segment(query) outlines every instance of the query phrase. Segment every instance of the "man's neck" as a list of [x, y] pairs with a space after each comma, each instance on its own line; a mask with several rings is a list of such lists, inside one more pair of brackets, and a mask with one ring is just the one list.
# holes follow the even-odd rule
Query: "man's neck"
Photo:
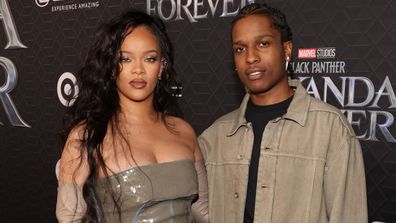
[[250, 93], [250, 95], [252, 102], [256, 105], [270, 105], [278, 103], [283, 101], [291, 97], [294, 93], [293, 89], [288, 86], [287, 87], [287, 88], [280, 93], [275, 94], [268, 92], [256, 94]]

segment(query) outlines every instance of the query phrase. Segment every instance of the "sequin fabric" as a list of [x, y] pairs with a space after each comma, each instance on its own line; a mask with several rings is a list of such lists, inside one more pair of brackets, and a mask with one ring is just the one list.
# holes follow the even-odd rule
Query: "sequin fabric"
[[[193, 222], [191, 211], [191, 203], [196, 198], [198, 186], [195, 168], [193, 160], [181, 160], [171, 162], [141, 166], [132, 168], [99, 180], [95, 188], [103, 211], [103, 222], [111, 223], [115, 222], [150, 223], [188, 223]], [[120, 207], [120, 212], [117, 211], [116, 204]]]

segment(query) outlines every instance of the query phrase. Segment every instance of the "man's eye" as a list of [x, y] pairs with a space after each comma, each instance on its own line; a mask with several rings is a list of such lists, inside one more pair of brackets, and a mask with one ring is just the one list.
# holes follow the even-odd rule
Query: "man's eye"
[[242, 47], [238, 47], [234, 48], [234, 50], [235, 53], [240, 53], [244, 51], [244, 48]]
[[260, 42], [259, 45], [261, 47], [267, 47], [269, 44], [269, 42]]

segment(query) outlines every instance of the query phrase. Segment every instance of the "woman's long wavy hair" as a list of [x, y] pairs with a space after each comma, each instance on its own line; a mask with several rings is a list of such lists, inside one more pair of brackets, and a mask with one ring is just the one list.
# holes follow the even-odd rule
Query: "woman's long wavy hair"
[[66, 118], [68, 124], [64, 136], [64, 142], [66, 142], [67, 135], [77, 126], [83, 126], [83, 136], [81, 140], [81, 148], [80, 165], [84, 156], [87, 157], [89, 168], [89, 175], [83, 186], [83, 196], [87, 206], [87, 210], [82, 222], [100, 222], [101, 214], [101, 209], [97, 199], [94, 186], [95, 186], [99, 170], [102, 170], [108, 177], [106, 166], [101, 151], [105, 135], [108, 131], [109, 125], [113, 133], [121, 131], [113, 131], [118, 129], [117, 118], [120, 111], [119, 98], [116, 84], [116, 80], [121, 68], [119, 64], [119, 51], [122, 43], [126, 36], [132, 32], [135, 27], [142, 26], [147, 27], [157, 39], [160, 47], [160, 54], [165, 62], [163, 67], [161, 79], [158, 83], [154, 91], [153, 104], [154, 109], [160, 113], [162, 121], [166, 124], [165, 115], [179, 115], [173, 86], [178, 86], [174, 79], [173, 58], [171, 43], [166, 33], [165, 27], [162, 21], [143, 12], [133, 10], [129, 10], [100, 27], [95, 37], [95, 41], [88, 53], [87, 58], [83, 66], [79, 71], [77, 75], [77, 84], [79, 88], [79, 93], [73, 104], [67, 109]]

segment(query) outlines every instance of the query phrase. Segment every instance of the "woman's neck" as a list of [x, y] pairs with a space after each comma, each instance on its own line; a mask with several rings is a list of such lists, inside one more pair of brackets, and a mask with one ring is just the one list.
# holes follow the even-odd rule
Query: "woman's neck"
[[155, 110], [152, 104], [152, 102], [131, 102], [126, 105], [121, 104], [120, 107], [119, 120], [121, 123], [128, 124], [146, 124], [155, 123], [159, 120], [160, 116], [160, 113], [156, 111]]

